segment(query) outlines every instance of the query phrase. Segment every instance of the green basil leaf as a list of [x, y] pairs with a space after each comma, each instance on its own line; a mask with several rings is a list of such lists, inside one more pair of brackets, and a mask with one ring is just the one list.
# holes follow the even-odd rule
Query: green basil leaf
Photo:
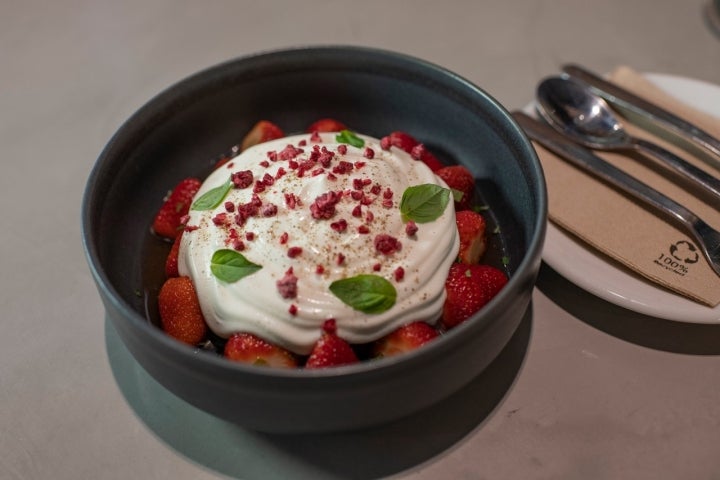
[[349, 130], [342, 130], [336, 137], [336, 141], [340, 143], [350, 144], [355, 147], [359, 148], [363, 147], [365, 143], [363, 139], [359, 137], [353, 132]]
[[233, 186], [233, 182], [229, 178], [225, 183], [208, 191], [193, 202], [191, 209], [200, 211], [207, 210], [211, 210], [217, 207], [225, 198]]
[[222, 249], [214, 252], [211, 261], [210, 267], [213, 274], [218, 279], [228, 283], [233, 283], [261, 269], [263, 267], [249, 261], [241, 254], [236, 251], [228, 249]]
[[396, 288], [389, 281], [382, 277], [375, 275], [365, 274], [355, 276], [331, 282], [330, 291], [344, 303], [356, 310], [369, 314], [375, 314], [384, 312], [391, 308], [395, 303], [397, 296]]
[[449, 189], [432, 184], [424, 184], [408, 187], [404, 192], [400, 204], [400, 211], [404, 221], [412, 220], [418, 223], [427, 223], [435, 220], [441, 216], [449, 202], [451, 192]]

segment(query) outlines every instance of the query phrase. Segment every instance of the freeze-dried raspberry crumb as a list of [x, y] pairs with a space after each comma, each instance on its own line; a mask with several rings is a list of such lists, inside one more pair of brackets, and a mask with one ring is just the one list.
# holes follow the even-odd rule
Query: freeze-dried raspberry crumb
[[235, 211], [235, 206], [231, 201], [227, 201], [224, 203], [224, 207], [227, 212], [231, 213]]
[[343, 232], [347, 229], [348, 225], [346, 220], [342, 219], [338, 219], [340, 220], [331, 223], [330, 226], [333, 230], [339, 232], [339, 233]]
[[275, 151], [268, 151], [267, 154], [266, 153], [268, 159], [273, 162], [276, 162], [278, 158], [277, 157], [277, 152]]
[[288, 168], [292, 170], [297, 170], [299, 167], [299, 163], [297, 162], [298, 161], [292, 160], [288, 162]]
[[333, 181], [337, 179], [336, 174], [335, 176], [332, 172], [328, 172], [326, 176], [327, 179]]
[[368, 227], [365, 225], [360, 225], [358, 228], [358, 233], [363, 234], [368, 234], [370, 231], [369, 227]]
[[262, 179], [263, 184], [266, 186], [270, 186], [274, 184], [275, 180], [275, 178], [271, 175], [269, 173], [265, 173]]
[[311, 171], [311, 176], [317, 176], [321, 174], [325, 171], [324, 168], [318, 168]]
[[378, 234], [374, 240], [374, 244], [377, 251], [385, 255], [390, 255], [396, 252], [401, 250], [402, 246], [400, 242], [394, 237], [390, 235], [386, 234]]
[[191, 232], [196, 230], [200, 228], [199, 226], [195, 225], [187, 225], [184, 227], [184, 231], [187, 232]]
[[225, 225], [228, 222], [227, 213], [221, 212], [223, 213], [219, 213], [212, 218], [213, 223], [217, 226]]
[[259, 165], [265, 168], [268, 168], [270, 164], [267, 160], [262, 160], [264, 161], [259, 162]]
[[385, 199], [389, 199], [393, 198], [394, 194], [394, 192], [388, 187], [383, 193], [383, 198]]
[[358, 218], [362, 216], [362, 209], [361, 205], [356, 205], [351, 212], [352, 216]]
[[320, 154], [318, 157], [317, 161], [323, 165], [323, 167], [328, 168], [330, 165], [335, 155], [325, 147], [321, 147], [323, 148], [320, 150]]
[[355, 169], [359, 169], [358, 170], [362, 168], [366, 165], [366, 162], [359, 161], [355, 161], [354, 164]]
[[336, 257], [336, 264], [339, 265], [343, 265], [346, 258], [346, 257], [344, 254], [340, 253], [338, 253]]
[[307, 141], [303, 139], [298, 142], [298, 146], [301, 147], [305, 146], [307, 145]]
[[368, 147], [366, 147], [364, 151], [364, 157], [369, 159], [373, 159], [375, 154], [374, 150], [372, 148]]
[[255, 193], [259, 193], [264, 192], [266, 187], [262, 180], [257, 180], [259, 181], [256, 181], [254, 186], [253, 188], [253, 192]]
[[336, 210], [335, 206], [341, 200], [341, 195], [333, 191], [329, 191], [317, 197], [314, 202], [310, 206], [311, 216], [316, 219], [329, 219], [334, 215]]
[[288, 242], [289, 236], [287, 232], [284, 232], [280, 237], [280, 244], [285, 244]]
[[402, 281], [404, 277], [405, 273], [404, 268], [400, 266], [399, 265], [394, 272], [394, 277], [397, 282]]
[[277, 171], [275, 177], [276, 180], [281, 178], [281, 177], [285, 176], [287, 172], [286, 171], [283, 167], [280, 167]]
[[352, 199], [358, 201], [362, 199], [363, 197], [363, 195], [362, 191], [358, 190], [355, 190], [351, 191], [350, 195]]
[[379, 184], [375, 183], [371, 188], [371, 193], [375, 195], [379, 195], [381, 193], [382, 189], [382, 188]]
[[322, 275], [325, 271], [325, 269], [323, 265], [317, 265], [316, 268], [316, 274]]
[[293, 246], [288, 249], [287, 253], [288, 257], [293, 258], [295, 258], [302, 254], [303, 250], [302, 247]]
[[389, 136], [384, 136], [380, 141], [380, 145], [383, 150], [389, 150], [392, 145], [392, 142]]
[[357, 190], [361, 190], [365, 187], [364, 186], [362, 179], [358, 178], [354, 178], [356, 179], [353, 179], [353, 189]]
[[418, 226], [417, 225], [414, 221], [410, 220], [411, 221], [408, 221], [405, 227], [405, 231], [408, 236], [412, 236], [416, 234], [418, 230]]
[[289, 313], [294, 316], [297, 314], [298, 308], [295, 304], [291, 304], [288, 310]]
[[292, 193], [285, 193], [284, 195], [287, 208], [292, 210], [296, 208], [297, 205], [299, 204], [299, 200], [297, 196]]
[[298, 278], [294, 275], [292, 266], [285, 274], [282, 278], [277, 281], [276, 284], [278, 291], [283, 298], [297, 298], [297, 286]]
[[350, 173], [353, 169], [354, 168], [352, 163], [347, 161], [341, 161], [333, 168], [332, 172], [336, 174], [346, 174]]
[[342, 144], [337, 147], [337, 152], [340, 154], [345, 155], [347, 152], [347, 146]]
[[237, 238], [232, 240], [232, 246], [234, 250], [238, 251], [242, 251], [245, 249], [245, 245], [243, 241]]
[[365, 215], [365, 222], [367, 223], [371, 223], [374, 219], [374, 215], [371, 211], [367, 211]]
[[392, 208], [394, 205], [394, 203], [392, 199], [383, 199], [382, 204], [383, 207], [386, 208]]
[[302, 153], [304, 149], [298, 148], [290, 144], [278, 153], [278, 158], [281, 160], [290, 160], [295, 158]]
[[253, 241], [255, 237], [255, 236], [254, 232], [248, 231], [247, 233], [246, 231], [245, 237], [247, 241]]
[[253, 184], [254, 180], [252, 171], [248, 170], [243, 171], [235, 172], [231, 174], [231, 180], [233, 183], [235, 188], [241, 189], [246, 188]]
[[377, 263], [373, 265], [373, 271], [377, 272], [381, 270], [381, 264], [379, 263]]
[[264, 217], [271, 217], [276, 215], [278, 210], [278, 208], [275, 204], [269, 203], [264, 205], [263, 205], [261, 209], [261, 215]]
[[310, 141], [316, 143], [320, 143], [322, 142], [322, 138], [321, 137], [317, 131], [315, 131], [311, 134], [310, 139]]

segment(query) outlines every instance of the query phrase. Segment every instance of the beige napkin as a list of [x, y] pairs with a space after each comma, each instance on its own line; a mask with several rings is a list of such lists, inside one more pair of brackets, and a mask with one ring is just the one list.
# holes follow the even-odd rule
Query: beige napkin
[[[720, 279], [709, 266], [694, 240], [682, 230], [668, 223], [630, 198], [577, 169], [536, 144], [536, 148], [545, 172], [548, 189], [550, 221], [648, 280], [697, 302], [713, 307], [720, 304]], [[709, 200], [651, 158], [637, 153], [598, 153], [600, 156], [687, 207], [715, 228], [720, 230], [720, 211], [711, 205]], [[640, 74], [627, 67], [619, 67], [609, 76], [612, 81], [694, 123], [709, 133], [720, 137], [720, 119], [691, 108], [657, 87]], [[634, 134], [653, 140], [714, 175], [720, 177], [720, 171], [701, 159], [674, 145], [647, 133], [624, 120], [623, 124]]]

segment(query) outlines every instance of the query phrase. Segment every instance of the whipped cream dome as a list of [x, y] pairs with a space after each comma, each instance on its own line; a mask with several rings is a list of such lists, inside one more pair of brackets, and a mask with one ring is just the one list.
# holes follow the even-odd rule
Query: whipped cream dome
[[[218, 336], [227, 337], [236, 332], [249, 332], [299, 354], [308, 354], [320, 335], [323, 322], [330, 318], [336, 319], [338, 335], [351, 343], [365, 343], [377, 339], [410, 321], [421, 320], [434, 324], [440, 316], [445, 298], [444, 284], [450, 267], [458, 254], [459, 244], [452, 198], [439, 218], [429, 223], [417, 223], [417, 232], [408, 232], [399, 210], [402, 193], [410, 186], [432, 184], [448, 187], [422, 162], [394, 147], [384, 151], [377, 139], [359, 135], [366, 143], [360, 147], [337, 143], [334, 134], [297, 135], [255, 145], [213, 172], [203, 184], [195, 199], [228, 181], [233, 174], [242, 187], [252, 171], [252, 184], [243, 188], [232, 188], [216, 209], [201, 211], [191, 209], [179, 250], [179, 273], [192, 278], [206, 322]], [[374, 274], [389, 280], [397, 291], [396, 303], [390, 309], [378, 314], [367, 314], [347, 306], [329, 290], [331, 282], [362, 274]], [[221, 249], [236, 250], [261, 269], [233, 283], [224, 282], [213, 275], [210, 266], [213, 253]], [[400, 247], [384, 253], [375, 247], [378, 234], [398, 241]], [[277, 285], [290, 271], [296, 279], [291, 292]], [[317, 199], [330, 192], [332, 199], [330, 208]]]

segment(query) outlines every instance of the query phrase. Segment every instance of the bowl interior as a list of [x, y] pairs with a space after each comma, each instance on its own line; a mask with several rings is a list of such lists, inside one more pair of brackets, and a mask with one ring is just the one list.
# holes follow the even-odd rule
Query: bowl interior
[[540, 169], [531, 147], [505, 110], [481, 90], [437, 66], [390, 52], [348, 47], [323, 47], [266, 53], [229, 62], [191, 76], [157, 96], [124, 124], [102, 153], [89, 179], [83, 206], [84, 242], [97, 281], [127, 312], [127, 321], [143, 324], [157, 323], [156, 296], [164, 278], [163, 264], [170, 246], [149, 234], [151, 222], [165, 195], [179, 180], [187, 176], [206, 177], [219, 154], [238, 142], [257, 120], [269, 119], [290, 133], [303, 131], [308, 124], [321, 117], [334, 117], [346, 123], [353, 130], [378, 137], [399, 129], [413, 134], [446, 163], [462, 163], [474, 173], [482, 203], [489, 207], [486, 213], [492, 230], [490, 263], [506, 267], [511, 277], [528, 262], [528, 254], [536, 264], [545, 212], [544, 186]]

